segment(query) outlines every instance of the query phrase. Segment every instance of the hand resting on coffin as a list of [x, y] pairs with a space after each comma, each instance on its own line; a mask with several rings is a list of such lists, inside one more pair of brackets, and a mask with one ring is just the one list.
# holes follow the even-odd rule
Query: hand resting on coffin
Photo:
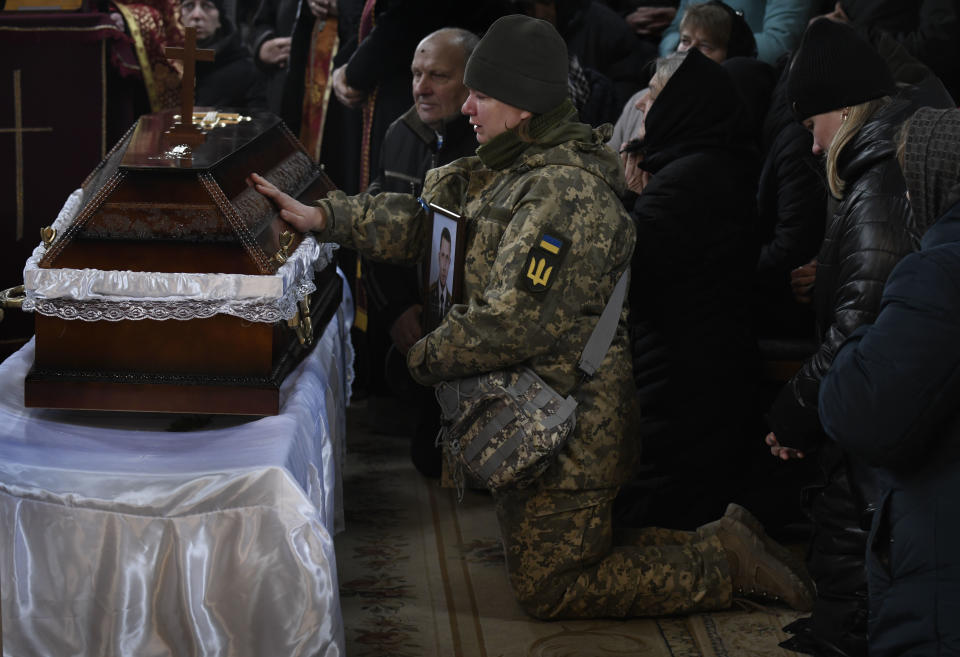
[[252, 172], [250, 180], [257, 191], [273, 201], [280, 208], [280, 217], [302, 232], [315, 231], [321, 231], [326, 227], [327, 219], [325, 214], [321, 208], [303, 204], [281, 190], [258, 174]]

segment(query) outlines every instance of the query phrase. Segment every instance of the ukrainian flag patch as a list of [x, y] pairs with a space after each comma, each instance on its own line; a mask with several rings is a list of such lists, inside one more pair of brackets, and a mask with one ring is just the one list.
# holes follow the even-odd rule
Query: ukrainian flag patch
[[531, 293], [538, 294], [547, 291], [552, 285], [558, 274], [561, 263], [569, 245], [567, 240], [553, 232], [542, 232], [529, 252], [522, 269], [520, 277], [521, 287]]
[[563, 245], [563, 241], [550, 235], [545, 234], [541, 236], [540, 247], [555, 255], [559, 253]]

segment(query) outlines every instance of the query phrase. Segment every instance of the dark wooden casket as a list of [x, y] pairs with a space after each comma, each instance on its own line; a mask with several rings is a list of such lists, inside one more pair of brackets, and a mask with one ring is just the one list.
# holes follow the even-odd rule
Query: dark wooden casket
[[303, 200], [322, 198], [333, 186], [278, 117], [268, 113], [253, 113], [235, 122], [212, 121], [202, 144], [182, 145], [166, 133], [175, 119], [172, 111], [143, 116], [76, 192], [27, 264], [24, 274], [27, 308], [35, 311], [36, 357], [25, 383], [25, 405], [31, 407], [191, 413], [266, 415], [279, 413], [279, 387], [285, 377], [310, 350], [341, 301], [342, 285], [335, 266], [332, 247], [297, 232], [279, 217], [276, 207], [247, 184], [249, 173], [258, 172], [286, 192]]

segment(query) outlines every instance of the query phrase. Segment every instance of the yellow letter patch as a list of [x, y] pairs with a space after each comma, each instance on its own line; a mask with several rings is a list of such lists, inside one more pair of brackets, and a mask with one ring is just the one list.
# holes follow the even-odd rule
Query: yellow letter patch
[[542, 233], [528, 255], [521, 273], [521, 287], [532, 293], [542, 293], [549, 289], [558, 274], [559, 267], [568, 247], [568, 242], [562, 238], [552, 234]]

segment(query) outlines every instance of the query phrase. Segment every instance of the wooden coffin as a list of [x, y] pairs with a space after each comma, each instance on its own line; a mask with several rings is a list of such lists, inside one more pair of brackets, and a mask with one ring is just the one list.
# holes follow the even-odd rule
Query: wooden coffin
[[[278, 414], [280, 383], [312, 347], [340, 303], [342, 289], [329, 245], [319, 245], [280, 219], [275, 206], [247, 184], [248, 174], [259, 172], [289, 194], [304, 200], [322, 198], [333, 186], [278, 117], [257, 112], [236, 122], [213, 122], [201, 144], [183, 145], [168, 133], [174, 112], [145, 115], [85, 181], [75, 217], [61, 217], [34, 254], [25, 271], [27, 307], [35, 310], [36, 357], [25, 383], [25, 405], [31, 407], [189, 413]], [[224, 291], [240, 290], [241, 298], [223, 298]]]

